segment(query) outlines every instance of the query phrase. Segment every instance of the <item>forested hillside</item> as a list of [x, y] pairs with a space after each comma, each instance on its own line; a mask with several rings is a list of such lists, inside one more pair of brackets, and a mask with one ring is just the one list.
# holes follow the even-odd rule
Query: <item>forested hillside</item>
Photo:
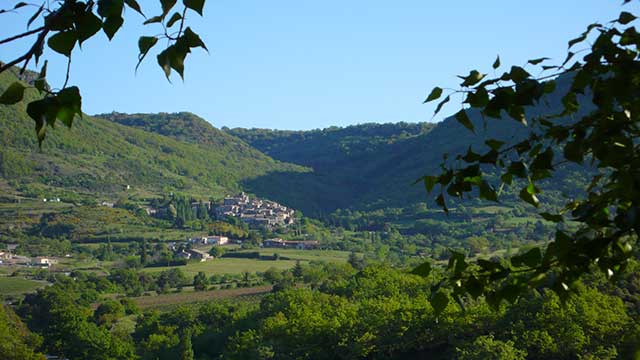
[[[27, 90], [25, 100], [15, 106], [0, 106], [0, 135], [4, 141], [0, 153], [0, 171], [6, 187], [20, 190], [23, 194], [36, 197], [59, 194], [69, 189], [76, 193], [86, 193], [95, 198], [105, 193], [120, 191], [128, 185], [134, 192], [158, 194], [167, 191], [181, 191], [198, 195], [204, 198], [238, 190], [240, 181], [263, 175], [273, 171], [285, 171], [295, 173], [306, 170], [302, 167], [284, 164], [274, 160], [247, 145], [243, 142], [216, 129], [205, 121], [191, 114], [161, 114], [154, 116], [153, 126], [126, 126], [116, 123], [117, 114], [112, 114], [114, 121], [86, 115], [75, 120], [72, 129], [58, 127], [48, 131], [46, 140], [39, 150], [33, 127], [33, 122], [26, 113], [25, 104], [38, 96], [37, 90]], [[16, 78], [15, 73], [5, 72], [0, 75], [0, 91], [4, 91]], [[171, 129], [159, 131], [162, 126]]]
[[[258, 129], [223, 129], [276, 159], [311, 167], [315, 171], [308, 173], [271, 173], [246, 182], [247, 186], [257, 193], [278, 200], [314, 214], [321, 214], [344, 208], [363, 210], [372, 210], [388, 207], [402, 208], [429, 200], [422, 185], [412, 185], [416, 179], [426, 174], [438, 172], [444, 154], [449, 154], [449, 159], [464, 153], [470, 148], [478, 152], [486, 146], [483, 142], [492, 138], [511, 143], [527, 136], [532, 129], [510, 119], [484, 121], [477, 112], [470, 112], [469, 116], [477, 131], [473, 134], [451, 117], [437, 124], [428, 123], [410, 124], [366, 124], [341, 128], [332, 127], [323, 130], [301, 131], [285, 131]], [[560, 108], [560, 98], [567, 91], [568, 81], [560, 78], [555, 92], [540, 103], [526, 110], [531, 115], [557, 112]], [[566, 168], [561, 171], [560, 179], [546, 188], [555, 196], [563, 192], [576, 190], [575, 181], [580, 181], [580, 177], [571, 176], [574, 169]]]

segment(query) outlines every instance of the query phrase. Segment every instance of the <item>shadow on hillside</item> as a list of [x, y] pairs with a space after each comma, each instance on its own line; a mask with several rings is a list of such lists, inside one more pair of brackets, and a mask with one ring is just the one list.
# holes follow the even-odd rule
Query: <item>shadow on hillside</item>
[[302, 173], [298, 172], [272, 172], [261, 176], [243, 181], [242, 185], [248, 191], [261, 197], [273, 200], [302, 211], [305, 215], [314, 216], [329, 213], [339, 208], [348, 208], [353, 206], [361, 195], [364, 189], [358, 189], [358, 184], [351, 183], [343, 178], [326, 174], [320, 174], [313, 172]]

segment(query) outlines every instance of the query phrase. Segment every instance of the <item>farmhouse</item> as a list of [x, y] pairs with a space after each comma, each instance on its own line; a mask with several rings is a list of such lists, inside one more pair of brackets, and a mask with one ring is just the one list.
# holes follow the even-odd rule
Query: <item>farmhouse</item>
[[189, 241], [190, 242], [194, 244], [215, 245], [217, 246], [222, 245], [229, 243], [229, 238], [225, 236], [202, 236], [204, 237], [200, 237], [190, 238]]
[[262, 246], [268, 248], [292, 248], [304, 250], [307, 249], [315, 249], [319, 247], [319, 242], [314, 240], [299, 241], [295, 240], [291, 241], [287, 241], [280, 238], [276, 238], [263, 241]]
[[187, 252], [191, 255], [190, 259], [201, 260], [199, 261], [203, 262], [212, 258], [212, 256], [207, 253], [206, 252], [195, 249], [191, 249]]
[[43, 267], [49, 267], [57, 263], [57, 260], [46, 257], [35, 257], [32, 262], [33, 265]]

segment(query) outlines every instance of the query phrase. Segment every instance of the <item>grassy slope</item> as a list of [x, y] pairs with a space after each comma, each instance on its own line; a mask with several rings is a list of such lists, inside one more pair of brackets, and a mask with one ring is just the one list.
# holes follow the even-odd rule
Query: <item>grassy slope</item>
[[[37, 147], [32, 120], [26, 115], [25, 104], [38, 96], [36, 90], [28, 90], [25, 102], [12, 106], [0, 106], [0, 137], [3, 141], [0, 157], [0, 173], [4, 179], [13, 180], [10, 184], [16, 187], [31, 184], [42, 184], [49, 188], [61, 188], [94, 194], [121, 191], [126, 184], [141, 193], [158, 193], [167, 188], [200, 195], [204, 197], [219, 196], [226, 192], [239, 189], [238, 182], [276, 171], [298, 172], [304, 171], [303, 167], [280, 163], [251, 148], [240, 140], [211, 128], [209, 142], [187, 142], [129, 126], [124, 126], [101, 118], [85, 116], [76, 120], [72, 129], [60, 127], [49, 129], [41, 152]], [[0, 92], [17, 79], [11, 72], [0, 73]], [[194, 122], [190, 114], [177, 114], [173, 117], [187, 116], [185, 127]]]

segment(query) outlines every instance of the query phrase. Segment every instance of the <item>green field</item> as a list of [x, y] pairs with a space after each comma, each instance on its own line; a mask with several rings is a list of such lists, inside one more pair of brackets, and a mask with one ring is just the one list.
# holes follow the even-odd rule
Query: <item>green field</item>
[[38, 281], [26, 279], [22, 277], [16, 277], [0, 276], [0, 297], [13, 296], [20, 295], [32, 292], [46, 285], [47, 283], [43, 281]]
[[[332, 250], [308, 250], [286, 249], [280, 249], [268, 248], [259, 250], [261, 256], [271, 256], [275, 253], [279, 254], [282, 257], [288, 258], [292, 260], [311, 261], [340, 262], [346, 262], [349, 256], [350, 252], [346, 251]], [[242, 252], [253, 252], [250, 250], [246, 250]]]
[[255, 287], [195, 292], [192, 288], [185, 288], [182, 292], [138, 297], [132, 299], [141, 309], [154, 308], [160, 308], [187, 303], [204, 302], [214, 300], [233, 299], [234, 302], [243, 301], [257, 301], [263, 295], [271, 291], [272, 285], [264, 285]]
[[[209, 276], [216, 274], [239, 274], [243, 272], [263, 272], [272, 267], [281, 270], [293, 268], [298, 260], [304, 263], [311, 261], [342, 262], [346, 262], [350, 252], [340, 251], [312, 250], [278, 249], [264, 249], [259, 251], [261, 255], [270, 256], [277, 252], [282, 257], [288, 258], [288, 260], [267, 260], [236, 258], [224, 258], [216, 259], [204, 262], [191, 262], [184, 266], [170, 267], [155, 267], [142, 269], [143, 271], [150, 272], [158, 272], [173, 268], [180, 268], [188, 276], [194, 276], [200, 271], [204, 272]], [[258, 250], [246, 250], [242, 252], [254, 252]]]
[[155, 267], [142, 269], [146, 272], [158, 272], [173, 268], [178, 268], [182, 270], [186, 276], [191, 277], [195, 275], [200, 271], [204, 272], [209, 276], [216, 274], [240, 274], [246, 271], [251, 273], [256, 272], [263, 272], [272, 267], [281, 270], [292, 268], [296, 262], [292, 260], [277, 260], [279, 261], [236, 258], [223, 258], [202, 262], [191, 262], [184, 266], [166, 267]]

